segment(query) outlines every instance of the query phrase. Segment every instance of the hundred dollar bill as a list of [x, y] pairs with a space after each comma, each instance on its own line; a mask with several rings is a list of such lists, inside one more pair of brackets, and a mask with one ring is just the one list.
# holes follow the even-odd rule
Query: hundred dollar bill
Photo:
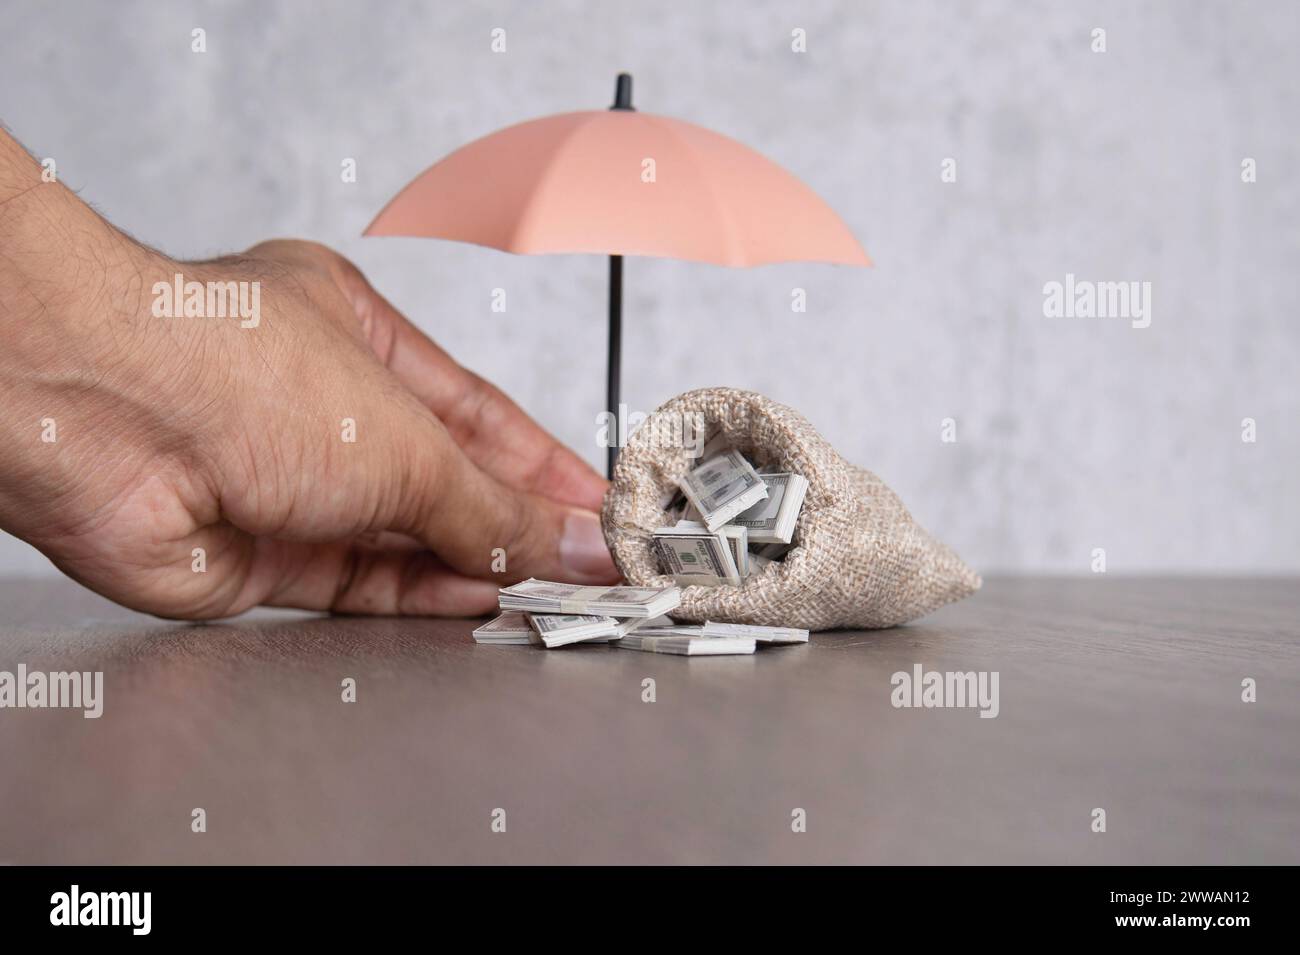
[[612, 617], [584, 615], [525, 613], [528, 622], [548, 649], [583, 642], [606, 642], [617, 639], [622, 635], [619, 631], [619, 622]]
[[542, 645], [542, 641], [537, 633], [529, 624], [524, 614], [517, 611], [507, 611], [473, 631], [473, 637], [476, 643], [488, 645]]
[[769, 496], [730, 520], [732, 524], [746, 527], [749, 532], [749, 541], [753, 544], [790, 544], [809, 483], [802, 476], [791, 473], [765, 473], [760, 476], [767, 486]]
[[631, 617], [644, 618], [659, 616], [679, 606], [680, 592], [677, 587], [649, 588], [622, 586], [585, 586], [530, 579], [499, 590], [499, 605], [502, 610], [520, 610], [538, 613], [576, 614], [625, 618]]
[[708, 530], [715, 531], [736, 516], [768, 496], [767, 487], [756, 471], [738, 451], [732, 449], [703, 463], [689, 472], [679, 481], [679, 485], [690, 503], [699, 513]]
[[725, 538], [728, 545], [739, 576], [742, 581], [747, 578], [751, 570], [749, 558], [748, 543], [749, 537], [747, 528], [733, 523], [725, 525], [719, 529], [719, 533]]
[[[718, 529], [717, 534], [723, 537], [729, 549], [738, 574], [742, 582], [750, 572], [750, 553], [748, 549], [748, 529], [734, 524], [727, 524]], [[704, 530], [708, 530], [701, 521], [689, 519], [681, 519], [676, 522], [675, 528], [695, 527]]]
[[748, 638], [764, 644], [784, 644], [807, 643], [809, 639], [809, 631], [805, 629], [774, 627], [744, 624], [721, 623], [706, 621], [701, 629], [702, 636]]
[[721, 655], [754, 654], [757, 644], [752, 638], [703, 636], [697, 633], [685, 633], [643, 634], [638, 630], [617, 641], [614, 645], [621, 648], [646, 652], [666, 653], [682, 655]]
[[676, 526], [656, 528], [653, 537], [653, 544], [663, 573], [672, 575], [679, 585], [717, 586], [725, 584], [740, 585], [741, 577], [735, 563], [734, 551], [727, 537], [721, 532], [711, 532], [701, 524], [682, 520]]

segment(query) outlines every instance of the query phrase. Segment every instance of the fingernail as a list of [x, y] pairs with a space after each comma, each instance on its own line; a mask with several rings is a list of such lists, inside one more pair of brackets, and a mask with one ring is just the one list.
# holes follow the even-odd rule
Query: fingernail
[[618, 575], [607, 547], [598, 516], [591, 512], [572, 510], [566, 518], [559, 548], [560, 560], [565, 570], [576, 575], [604, 580], [614, 578]]

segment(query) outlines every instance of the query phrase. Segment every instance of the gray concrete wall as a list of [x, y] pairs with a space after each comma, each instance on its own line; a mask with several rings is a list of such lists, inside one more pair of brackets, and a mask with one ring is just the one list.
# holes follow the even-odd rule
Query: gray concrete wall
[[[56, 157], [61, 178], [132, 234], [179, 257], [209, 256], [284, 234], [325, 241], [354, 259], [384, 293], [464, 363], [499, 383], [546, 426], [598, 464], [595, 417], [603, 400], [605, 261], [592, 257], [521, 257], [438, 241], [360, 238], [371, 216], [417, 172], [463, 142], [525, 117], [608, 105], [617, 70], [634, 72], [638, 106], [713, 127], [754, 146], [804, 179], [840, 212], [878, 264], [871, 271], [796, 264], [735, 271], [687, 262], [632, 260], [626, 266], [625, 397], [640, 410], [697, 385], [728, 384], [758, 389], [803, 411], [847, 456], [880, 472], [925, 523], [982, 571], [1088, 573], [1092, 548], [1105, 547], [1110, 572], [1300, 570], [1297, 281], [1300, 240], [1296, 177], [1300, 15], [1295, 4], [1250, 2], [982, 3], [584, 3], [6, 2], [0, 15], [0, 118], [38, 155]], [[1043, 285], [1070, 273], [1087, 280], [1151, 282], [1151, 323], [1043, 316]], [[55, 572], [22, 542], [0, 536], [0, 572]], [[791, 314], [791, 288], [807, 289], [807, 314]], [[508, 290], [508, 312], [490, 311], [491, 289]], [[190, 52], [192, 28], [207, 30], [207, 53]], [[357, 159], [358, 182], [341, 182], [342, 158]], [[1258, 182], [1242, 183], [1242, 158], [1257, 160]], [[490, 51], [493, 28], [506, 29], [507, 53]], [[1257, 420], [1257, 442], [1240, 440], [1244, 417]], [[957, 159], [957, 182], [941, 181], [941, 162]], [[807, 53], [791, 52], [793, 29], [806, 30]], [[942, 419], [955, 419], [957, 441], [941, 441]], [[1106, 29], [1106, 53], [1091, 51], [1096, 27]]]

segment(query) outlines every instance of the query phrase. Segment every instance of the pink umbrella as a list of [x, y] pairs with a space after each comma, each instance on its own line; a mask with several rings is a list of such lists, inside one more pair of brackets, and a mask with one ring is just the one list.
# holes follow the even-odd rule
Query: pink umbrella
[[[610, 256], [608, 407], [618, 420], [621, 334], [622, 257], [631, 255], [679, 258], [732, 266], [751, 266], [786, 261], [816, 261], [865, 266], [871, 262], [842, 220], [813, 192], [788, 172], [737, 141], [687, 122], [635, 111], [631, 105], [631, 76], [619, 74], [612, 109], [559, 114], [514, 125], [465, 145], [420, 174], [379, 213], [364, 234], [432, 237], [468, 242], [517, 253], [596, 253]], [[607, 449], [611, 476], [617, 448]]]

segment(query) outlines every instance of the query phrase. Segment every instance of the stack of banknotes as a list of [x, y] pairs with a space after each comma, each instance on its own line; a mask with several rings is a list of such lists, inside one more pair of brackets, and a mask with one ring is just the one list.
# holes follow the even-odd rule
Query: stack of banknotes
[[736, 449], [724, 449], [710, 455], [707, 447], [704, 461], [681, 478], [678, 495], [668, 504], [669, 517], [679, 517], [674, 524], [654, 530], [654, 547], [662, 572], [683, 586], [739, 586], [789, 549], [808, 485], [802, 476], [788, 472], [761, 473]]
[[677, 624], [666, 614], [679, 606], [680, 593], [677, 587], [653, 588], [623, 586], [591, 587], [530, 579], [499, 590], [499, 606], [504, 613], [474, 631], [475, 642], [487, 645], [528, 645], [550, 649], [579, 644], [602, 643], [625, 649], [684, 655], [753, 654], [757, 646], [808, 643], [808, 630], [707, 622], [702, 625]]
[[[685, 655], [753, 654], [757, 646], [808, 643], [807, 630], [709, 622], [699, 625], [676, 624], [669, 615], [681, 603], [678, 586], [659, 588], [622, 586], [592, 587], [530, 579], [499, 590], [500, 616], [474, 631], [475, 642], [491, 645], [529, 645], [550, 649], [579, 644], [606, 644], [626, 649]], [[655, 530], [654, 545], [662, 570], [680, 586], [738, 586], [772, 560], [780, 559], [790, 546], [808, 485], [802, 476], [787, 472], [759, 473], [737, 449], [706, 447], [702, 463], [682, 477], [676, 497], [668, 502], [667, 514], [675, 523]]]

